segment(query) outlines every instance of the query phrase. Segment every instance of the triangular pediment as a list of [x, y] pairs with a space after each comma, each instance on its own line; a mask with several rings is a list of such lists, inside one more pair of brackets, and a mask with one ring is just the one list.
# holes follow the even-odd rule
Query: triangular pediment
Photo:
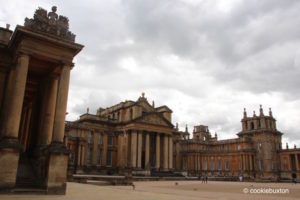
[[150, 112], [154, 110], [152, 106], [146, 101], [138, 101], [137, 104], [138, 105], [142, 107], [144, 111], [145, 110], [146, 112]]
[[170, 122], [161, 115], [158, 113], [148, 113], [144, 114], [144, 115], [140, 117], [133, 121], [137, 122], [149, 124], [154, 125], [164, 126], [171, 127], [172, 129], [173, 125]]

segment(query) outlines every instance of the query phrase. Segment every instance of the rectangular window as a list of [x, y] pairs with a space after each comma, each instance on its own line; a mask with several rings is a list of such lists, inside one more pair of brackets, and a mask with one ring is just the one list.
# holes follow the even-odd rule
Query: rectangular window
[[215, 168], [214, 164], [214, 160], [212, 159], [211, 158], [210, 165], [211, 170], [212, 172]]
[[227, 160], [225, 160], [225, 170], [229, 170], [229, 161]]
[[88, 155], [87, 160], [87, 165], [91, 165], [92, 163], [92, 153], [90, 152], [92, 152], [91, 148], [88, 148], [88, 153], [87, 157]]
[[99, 134], [98, 143], [100, 146], [102, 143], [102, 134]]
[[109, 146], [113, 145], [113, 137], [110, 133], [110, 135], [108, 135], [108, 140], [107, 141]]
[[109, 151], [107, 153], [107, 166], [112, 166], [112, 153], [113, 152]]
[[220, 159], [218, 161], [218, 170], [222, 170], [222, 163]]
[[100, 165], [101, 165], [102, 156], [102, 152], [101, 149], [98, 149], [98, 157], [97, 164]]
[[90, 144], [93, 143], [93, 131], [89, 131], [89, 133], [88, 138], [89, 136], [88, 140]]

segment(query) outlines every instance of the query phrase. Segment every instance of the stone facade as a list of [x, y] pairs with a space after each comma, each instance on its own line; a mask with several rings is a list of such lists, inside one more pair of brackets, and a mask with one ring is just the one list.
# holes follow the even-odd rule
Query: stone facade
[[166, 106], [156, 108], [148, 103], [147, 99], [143, 95], [136, 101], [125, 101], [106, 109], [99, 108], [96, 115], [85, 113], [76, 121], [66, 123], [66, 139], [68, 148], [71, 152], [69, 159], [69, 174], [78, 173], [123, 174], [125, 168], [130, 168], [135, 175], [156, 175], [160, 171], [188, 173], [195, 176], [234, 177], [242, 176], [247, 179], [275, 181], [281, 179], [290, 179], [295, 173], [299, 178], [299, 161], [300, 149], [281, 150], [281, 139], [282, 133], [277, 130], [276, 121], [270, 109], [268, 116], [264, 115], [262, 107], [260, 107], [259, 115], [254, 114], [250, 118], [244, 110], [242, 121], [242, 130], [237, 134], [238, 138], [223, 140], [218, 140], [217, 134], [212, 136], [207, 126], [201, 125], [194, 127], [192, 140], [189, 136], [188, 130], [178, 131], [178, 123], [174, 128], [171, 122], [171, 110]]
[[67, 122], [66, 127], [66, 140], [67, 146], [70, 151], [69, 164], [69, 173], [99, 173], [110, 174], [115, 173], [124, 174], [127, 169], [131, 169], [132, 173], [138, 175], [150, 175], [150, 170], [159, 171], [168, 171], [173, 170], [173, 143], [172, 138], [173, 126], [171, 122], [171, 115], [172, 111], [166, 106], [156, 107], [150, 105], [143, 94], [137, 101], [126, 101], [105, 109], [99, 108], [96, 115], [86, 113], [80, 116], [80, 119], [73, 122]]
[[26, 187], [42, 189], [45, 193], [52, 194], [64, 194], [66, 186], [66, 173], [68, 157], [68, 152], [63, 142], [64, 136], [65, 118], [70, 75], [70, 71], [74, 65], [72, 62], [74, 56], [81, 51], [84, 46], [74, 43], [75, 37], [68, 29], [68, 18], [56, 15], [56, 7], [52, 7], [52, 12], [48, 12], [41, 8], [37, 9], [33, 19], [26, 18], [24, 26], [17, 26], [14, 31], [9, 30], [9, 26], [0, 29], [0, 143], [0, 192], [13, 192], [17, 189]]
[[207, 126], [195, 126], [193, 132], [193, 139], [187, 139], [177, 136], [174, 140], [175, 144], [180, 150], [175, 149], [176, 153], [174, 168], [177, 170], [184, 170], [193, 175], [202, 175], [221, 177], [235, 177], [242, 176], [248, 179], [268, 180], [275, 181], [281, 179], [290, 179], [294, 176], [300, 177], [299, 159], [300, 153], [300, 148], [282, 150], [281, 138], [282, 133], [277, 130], [276, 125], [276, 121], [270, 108], [268, 116], [264, 115], [262, 106], [260, 108], [258, 117], [254, 112], [252, 117], [247, 116], [246, 110], [244, 110], [243, 117], [241, 121], [242, 125], [242, 130], [237, 134], [238, 138], [223, 140], [217, 140], [217, 133], [213, 138]]

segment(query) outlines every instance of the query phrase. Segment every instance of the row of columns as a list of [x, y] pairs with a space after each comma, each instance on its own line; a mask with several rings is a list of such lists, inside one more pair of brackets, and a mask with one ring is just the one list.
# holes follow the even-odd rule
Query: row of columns
[[[49, 84], [49, 93], [46, 93], [45, 104], [43, 112], [42, 120], [40, 132], [39, 142], [43, 144], [49, 144], [51, 140], [55, 143], [63, 143], [64, 135], [65, 121], [65, 117], [67, 105], [67, 101], [71, 66], [69, 65], [63, 65], [59, 80], [56, 78], [52, 79]], [[1, 136], [3, 138], [18, 138], [19, 128], [21, 127], [20, 123], [22, 110], [25, 91], [29, 64], [30, 59], [29, 55], [24, 54], [20, 54], [17, 58], [17, 63], [15, 69], [11, 69], [9, 76], [7, 85], [5, 101], [4, 106], [5, 111]]]
[[[218, 158], [214, 156], [204, 156], [196, 154], [197, 155], [190, 156], [189, 155], [187, 159], [188, 165], [188, 169], [193, 168], [192, 170], [197, 170], [195, 171], [201, 170], [205, 170], [210, 171], [211, 169], [211, 162], [213, 162], [214, 166], [214, 170], [219, 170], [219, 160], [221, 160], [221, 170], [225, 170], [225, 164], [224, 159], [218, 159]], [[243, 154], [239, 156], [239, 159], [241, 163], [241, 167], [240, 169], [244, 171], [250, 170], [251, 172], [253, 169], [253, 158], [251, 154]]]
[[[161, 167], [165, 170], [174, 168], [173, 167], [173, 141], [171, 136], [165, 135], [163, 137], [163, 141], [161, 141], [160, 134], [156, 133], [155, 160], [155, 167], [156, 169], [160, 169]], [[142, 166], [142, 151], [143, 133], [141, 132], [135, 131], [131, 131], [131, 166], [135, 168], [141, 168]], [[150, 169], [150, 137], [149, 133], [146, 133], [145, 142], [145, 167], [146, 169]], [[162, 167], [160, 161], [161, 155], [161, 142], [163, 142], [163, 147], [164, 145], [163, 152], [163, 163]]]

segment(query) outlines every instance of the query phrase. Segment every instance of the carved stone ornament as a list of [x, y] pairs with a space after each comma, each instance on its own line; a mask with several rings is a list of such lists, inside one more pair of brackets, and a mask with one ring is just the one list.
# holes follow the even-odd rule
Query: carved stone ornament
[[38, 31], [50, 34], [73, 42], [75, 41], [75, 34], [69, 31], [69, 20], [67, 17], [60, 15], [58, 16], [56, 13], [57, 7], [53, 6], [51, 12], [47, 13], [47, 10], [44, 9], [40, 7], [36, 10], [33, 19], [30, 19], [26, 17], [25, 20], [24, 27], [34, 31]]

